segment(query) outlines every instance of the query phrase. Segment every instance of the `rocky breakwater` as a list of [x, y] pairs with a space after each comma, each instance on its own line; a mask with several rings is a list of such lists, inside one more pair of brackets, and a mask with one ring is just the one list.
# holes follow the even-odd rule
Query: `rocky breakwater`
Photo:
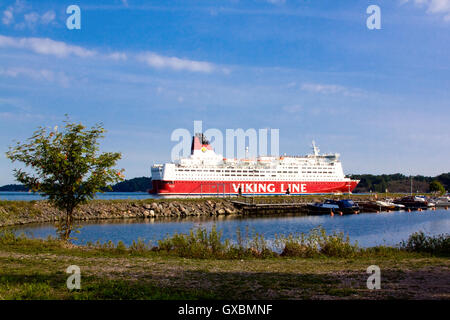
[[[212, 216], [236, 214], [242, 213], [231, 202], [223, 199], [203, 200], [195, 199], [197, 200], [154, 200], [156, 201], [146, 200], [115, 201], [99, 200], [93, 201], [79, 207], [75, 214], [75, 220], [81, 221], [107, 219], [126, 219], [170, 217], [205, 216]], [[53, 207], [46, 201], [23, 202], [19, 201], [4, 201], [0, 203], [0, 227], [5, 226], [20, 225], [32, 223], [54, 222], [60, 220], [64, 215], [58, 210]]]

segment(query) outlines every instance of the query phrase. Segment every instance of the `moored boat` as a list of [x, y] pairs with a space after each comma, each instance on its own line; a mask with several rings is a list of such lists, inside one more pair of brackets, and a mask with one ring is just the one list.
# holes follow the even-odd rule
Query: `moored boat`
[[412, 210], [421, 209], [426, 209], [429, 207], [429, 203], [426, 198], [419, 196], [408, 196], [406, 197], [402, 197], [404, 198], [394, 200], [393, 203], [397, 204], [404, 205], [406, 209], [414, 209]]
[[378, 201], [375, 202], [382, 207], [382, 208], [392, 210], [400, 210], [405, 209], [405, 206], [402, 204], [397, 204], [389, 200], [380, 201], [382, 200]]
[[312, 204], [308, 204], [307, 207], [309, 213], [314, 214], [350, 214], [359, 213], [360, 209], [359, 205], [350, 199], [336, 200], [327, 199], [327, 200], [321, 203], [317, 202]]
[[450, 207], [450, 196], [443, 196], [441, 197], [435, 198], [430, 200], [430, 202], [434, 204], [436, 208], [437, 207], [443, 207], [447, 208]]

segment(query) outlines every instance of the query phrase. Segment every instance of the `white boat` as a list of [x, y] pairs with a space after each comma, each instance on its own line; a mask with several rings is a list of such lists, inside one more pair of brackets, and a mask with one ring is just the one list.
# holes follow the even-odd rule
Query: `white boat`
[[400, 209], [404, 209], [405, 207], [405, 205], [399, 204], [394, 203], [388, 200], [384, 201], [376, 201], [377, 204], [382, 207], [392, 207]]
[[431, 200], [431, 201], [435, 206], [444, 207], [450, 207], [450, 196], [445, 196], [437, 198]]

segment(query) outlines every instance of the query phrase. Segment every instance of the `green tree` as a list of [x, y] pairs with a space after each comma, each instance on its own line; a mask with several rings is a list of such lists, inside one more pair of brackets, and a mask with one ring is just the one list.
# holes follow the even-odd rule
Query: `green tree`
[[68, 241], [73, 230], [74, 211], [79, 205], [93, 199], [96, 192], [101, 192], [112, 183], [122, 181], [124, 169], [118, 170], [112, 168], [121, 157], [121, 153], [112, 153], [108, 152], [99, 154], [99, 145], [98, 140], [103, 137], [104, 129], [100, 123], [89, 129], [81, 124], [70, 123], [68, 119], [60, 132], [56, 126], [53, 131], [40, 126], [37, 131], [24, 143], [17, 142], [16, 146], [10, 147], [6, 155], [12, 161], [22, 162], [28, 170], [14, 169], [14, 175], [17, 180], [32, 190], [47, 195], [51, 204], [63, 212], [62, 218], [57, 226], [57, 232], [62, 240]]
[[438, 181], [435, 180], [431, 182], [429, 186], [430, 192], [434, 192], [438, 193], [443, 194], [445, 193], [445, 189], [443, 185]]

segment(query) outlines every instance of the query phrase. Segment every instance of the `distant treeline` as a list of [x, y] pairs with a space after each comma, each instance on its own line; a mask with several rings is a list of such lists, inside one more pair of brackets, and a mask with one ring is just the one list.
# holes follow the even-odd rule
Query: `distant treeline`
[[[372, 175], [368, 174], [358, 175], [351, 175], [351, 178], [360, 180], [360, 182], [354, 191], [356, 193], [371, 192], [385, 192], [387, 188], [388, 192], [410, 192], [411, 188], [411, 181], [409, 176], [397, 173], [398, 174], [382, 175]], [[151, 178], [144, 177], [140, 177], [123, 181], [111, 187], [113, 192], [145, 192], [151, 189]], [[420, 175], [412, 177], [412, 182], [413, 192], [429, 192], [429, 184], [433, 181], [437, 180], [444, 186], [446, 190], [450, 190], [450, 173], [445, 173], [435, 177], [420, 176]], [[22, 185], [17, 185], [13, 184], [0, 187], [0, 191], [12, 191], [16, 192], [29, 190]]]
[[[351, 175], [352, 180], [353, 179], [361, 180], [353, 192], [357, 193], [368, 192], [370, 191], [377, 192], [385, 192], [387, 188], [388, 192], [411, 192], [411, 178], [402, 174], [396, 173], [398, 174], [382, 175], [372, 175], [368, 174], [358, 175]], [[435, 177], [430, 177], [418, 175], [412, 177], [412, 192], [429, 192], [429, 184], [433, 181], [438, 181], [443, 185], [446, 190], [450, 190], [450, 173], [444, 173]]]
[[7, 185], [0, 187], [0, 193], [1, 191], [18, 192], [26, 192], [29, 190], [25, 186], [17, 184], [11, 184]]
[[[112, 193], [113, 192], [147, 192], [151, 187], [151, 178], [143, 177], [138, 177], [140, 178], [135, 178], [123, 181], [112, 186]], [[25, 186], [16, 184], [11, 184], [0, 187], [0, 191], [20, 192], [23, 191], [27, 192], [29, 190]], [[104, 191], [111, 191], [108, 189]]]
[[112, 191], [115, 192], [145, 192], [151, 189], [151, 178], [143, 177], [138, 177], [140, 178], [135, 178], [127, 180], [125, 180], [113, 186], [112, 187]]

